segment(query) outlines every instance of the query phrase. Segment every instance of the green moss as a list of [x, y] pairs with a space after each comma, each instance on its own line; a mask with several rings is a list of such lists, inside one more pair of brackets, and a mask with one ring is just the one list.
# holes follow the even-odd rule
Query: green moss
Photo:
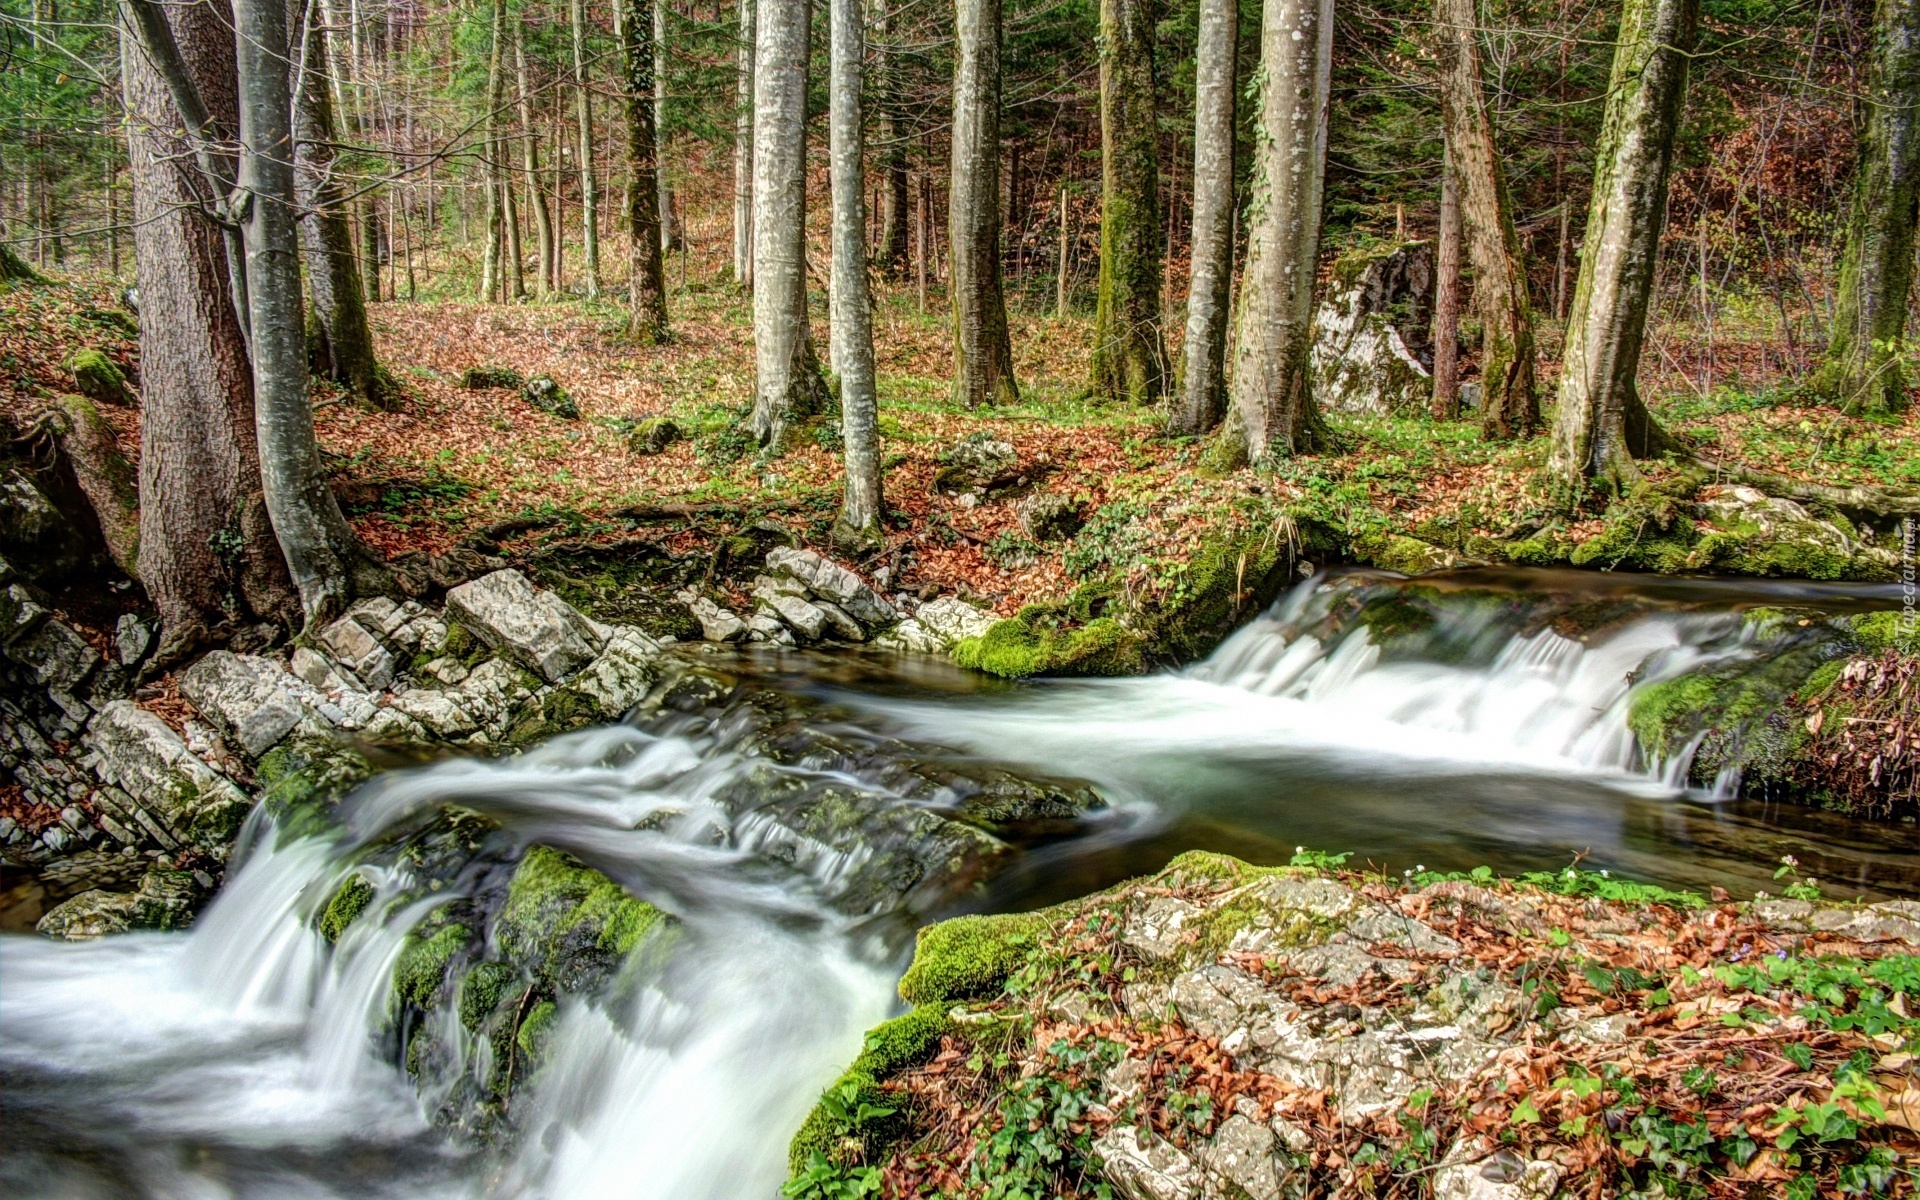
[[530, 1066], [536, 1066], [544, 1057], [547, 1042], [558, 1019], [558, 1007], [552, 1000], [542, 1000], [535, 1004], [521, 1023], [516, 1034], [516, 1043], [520, 1053]]
[[1032, 940], [1047, 929], [1046, 919], [1037, 913], [984, 916], [964, 916], [937, 923], [919, 930], [913, 962], [899, 983], [899, 995], [910, 1004], [925, 1005], [997, 993], [1009, 975], [1024, 962]]
[[495, 1010], [510, 987], [520, 980], [519, 973], [511, 965], [500, 962], [483, 962], [472, 967], [463, 977], [457, 989], [457, 1007], [463, 1025], [470, 1031], [477, 1031]]
[[1850, 636], [1863, 654], [1876, 655], [1896, 647], [1904, 653], [1920, 653], [1920, 630], [1897, 609], [1857, 615], [1849, 620]]
[[393, 971], [394, 991], [400, 1000], [422, 1010], [430, 1010], [434, 1007], [451, 961], [473, 936], [465, 926], [449, 923], [427, 937], [415, 932], [407, 937]]
[[1452, 563], [1451, 556], [1439, 548], [1419, 539], [1405, 535], [1382, 532], [1372, 532], [1356, 538], [1352, 544], [1355, 557], [1374, 566], [1408, 576], [1414, 576], [1448, 568]]
[[256, 770], [260, 801], [275, 819], [283, 837], [309, 836], [332, 827], [331, 809], [334, 803], [373, 774], [371, 762], [346, 744], [318, 738], [295, 737], [287, 739], [264, 756]]
[[506, 741], [515, 745], [523, 745], [599, 722], [602, 716], [598, 700], [575, 688], [557, 688], [525, 709], [508, 732]]
[[1143, 639], [1111, 618], [1100, 618], [1076, 629], [1037, 628], [1025, 615], [995, 623], [983, 636], [961, 640], [951, 651], [957, 664], [1006, 678], [1023, 678], [1039, 675], [1078, 675], [1109, 676], [1139, 674], [1145, 670]]
[[[861, 1055], [826, 1091], [823, 1102], [816, 1105], [790, 1143], [788, 1164], [797, 1173], [816, 1151], [834, 1161], [845, 1161], [848, 1150], [867, 1152], [890, 1141], [904, 1124], [897, 1097], [885, 1092], [880, 1085], [888, 1076], [927, 1060], [953, 1026], [942, 1004], [929, 1002], [876, 1027], [867, 1034]], [[847, 1120], [847, 1115], [858, 1114], [863, 1107], [888, 1110], [883, 1116], [869, 1116], [865, 1121]]]
[[1156, 661], [1178, 663], [1196, 660], [1211, 652], [1248, 615], [1257, 613], [1271, 603], [1291, 580], [1300, 538], [1289, 517], [1282, 516], [1279, 521], [1253, 528], [1236, 530], [1207, 541], [1170, 583], [1166, 596], [1137, 618], [1149, 651]]
[[585, 992], [603, 982], [649, 933], [667, 918], [660, 910], [627, 894], [620, 886], [600, 872], [559, 851], [538, 845], [529, 848], [510, 881], [507, 900], [496, 923], [496, 939], [509, 956], [558, 991]]
[[507, 389], [519, 389], [525, 380], [518, 372], [506, 367], [490, 366], [475, 366], [467, 369], [461, 376], [460, 383], [463, 388], [475, 390], [500, 388]]
[[374, 897], [376, 891], [366, 880], [356, 874], [351, 876], [340, 885], [329, 899], [319, 918], [318, 931], [331, 943], [336, 942], [345, 931], [365, 910]]
[[75, 351], [68, 359], [67, 365], [80, 392], [93, 402], [123, 406], [130, 406], [136, 403], [125, 376], [118, 366], [102, 351], [93, 347], [86, 347]]

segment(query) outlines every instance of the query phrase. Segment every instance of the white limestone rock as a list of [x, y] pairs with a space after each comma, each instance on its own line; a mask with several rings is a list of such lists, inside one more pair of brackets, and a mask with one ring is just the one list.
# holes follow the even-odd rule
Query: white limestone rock
[[823, 611], [800, 596], [782, 593], [768, 593], [759, 597], [762, 612], [777, 617], [801, 637], [809, 641], [817, 641], [825, 630], [828, 619]]
[[299, 725], [308, 710], [297, 689], [300, 682], [273, 660], [253, 655], [239, 655], [216, 649], [193, 664], [180, 677], [180, 693], [223, 734], [229, 744], [257, 759]]
[[126, 700], [111, 701], [95, 716], [83, 738], [86, 747], [97, 756], [94, 769], [99, 778], [123, 791], [138, 814], [156, 813], [169, 834], [182, 840], [223, 840], [226, 827], [236, 825], [251, 803], [233, 783], [197, 757], [163, 720]]
[[538, 590], [517, 570], [507, 568], [449, 590], [446, 610], [484, 642], [552, 683], [558, 683], [588, 664], [601, 651], [605, 638], [590, 620], [552, 593]]
[[869, 627], [889, 624], [898, 616], [887, 602], [852, 571], [812, 551], [780, 547], [769, 552], [766, 562], [770, 574], [788, 576], [804, 584], [813, 595], [836, 604], [856, 620]]
[[913, 619], [930, 634], [941, 642], [943, 650], [966, 638], [982, 636], [996, 623], [996, 617], [954, 597], [943, 597], [921, 605]]
[[1102, 1164], [1104, 1177], [1126, 1200], [1193, 1200], [1201, 1195], [1205, 1180], [1200, 1167], [1182, 1151], [1149, 1130], [1130, 1125], [1113, 1125], [1094, 1142], [1094, 1149]]

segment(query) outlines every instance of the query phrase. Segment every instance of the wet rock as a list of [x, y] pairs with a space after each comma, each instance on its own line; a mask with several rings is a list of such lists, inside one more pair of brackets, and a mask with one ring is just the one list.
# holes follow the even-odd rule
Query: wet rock
[[660, 910], [627, 894], [611, 879], [558, 850], [536, 845], [529, 848], [514, 873], [493, 934], [503, 952], [523, 970], [556, 991], [588, 995], [604, 984], [632, 950], [667, 918]]
[[835, 604], [856, 620], [869, 627], [888, 624], [897, 619], [897, 615], [886, 601], [852, 571], [814, 552], [781, 547], [769, 551], [766, 558], [767, 571], [776, 576], [785, 576], [802, 583], [811, 594]]
[[1084, 523], [1078, 505], [1069, 497], [1055, 493], [1038, 493], [1022, 501], [1017, 508], [1017, 518], [1021, 528], [1036, 542], [1049, 542], [1069, 539], [1079, 532]]
[[796, 634], [808, 641], [817, 641], [826, 629], [828, 618], [819, 608], [797, 595], [768, 591], [758, 595], [762, 612], [778, 618]]
[[1410, 242], [1375, 251], [1350, 252], [1337, 261], [1315, 318], [1310, 368], [1316, 400], [1338, 411], [1384, 415], [1425, 410], [1433, 392], [1429, 367], [1418, 353], [1424, 346], [1433, 296], [1432, 252], [1428, 242]]
[[659, 652], [659, 645], [632, 626], [618, 626], [607, 641], [604, 651], [572, 681], [572, 686], [595, 702], [601, 719], [613, 720], [622, 717], [645, 697], [658, 676], [655, 660]]
[[447, 612], [491, 647], [552, 682], [559, 682], [590, 662], [599, 652], [605, 640], [588, 619], [551, 592], [537, 591], [521, 572], [507, 568], [455, 588], [447, 593]]
[[1094, 1150], [1102, 1163], [1104, 1177], [1126, 1200], [1193, 1200], [1202, 1194], [1204, 1176], [1199, 1166], [1182, 1151], [1148, 1129], [1117, 1124], [1108, 1128], [1094, 1143]]
[[537, 410], [568, 420], [578, 419], [580, 413], [570, 394], [549, 375], [542, 374], [531, 377], [522, 385], [521, 394], [526, 403]]
[[272, 659], [217, 650], [205, 655], [180, 675], [180, 693], [233, 744], [252, 758], [260, 757], [298, 725], [308, 710], [296, 688], [299, 682]]
[[55, 940], [72, 941], [89, 941], [104, 936], [126, 932], [133, 928], [133, 914], [139, 901], [133, 894], [94, 889], [71, 898], [53, 908], [40, 918], [35, 927], [36, 931]]
[[689, 589], [681, 593], [680, 597], [700, 624], [704, 639], [715, 642], [730, 642], [742, 640], [747, 635], [747, 623], [731, 611]]
[[119, 788], [141, 812], [152, 812], [171, 834], [223, 855], [251, 803], [233, 783], [190, 752], [183, 741], [159, 718], [124, 700], [108, 703], [90, 724], [85, 736], [85, 745], [99, 757], [95, 769], [102, 780]]
[[1707, 534], [1694, 554], [1725, 569], [1744, 574], [1797, 576], [1814, 579], [1892, 578], [1898, 566], [1897, 555], [1862, 541], [1834, 521], [1819, 519], [1795, 501], [1771, 497], [1749, 486], [1722, 487], [1696, 506], [1699, 514], [1719, 531]]
[[795, 645], [793, 633], [782, 621], [775, 617], [762, 612], [756, 612], [747, 618], [747, 639], [756, 642], [771, 642], [788, 646]]
[[823, 613], [834, 635], [845, 641], [858, 643], [866, 640], [866, 630], [844, 610], [830, 601], [816, 599], [813, 603], [816, 608]]
[[661, 454], [676, 441], [682, 440], [687, 436], [677, 423], [666, 417], [653, 417], [639, 420], [628, 435], [628, 446], [634, 453], [648, 456]]
[[460, 383], [462, 387], [471, 390], [500, 389], [518, 389], [523, 386], [524, 380], [520, 373], [509, 368], [496, 366], [475, 366], [467, 369], [461, 376]]
[[954, 597], [944, 597], [921, 605], [914, 615], [914, 620], [945, 648], [965, 638], [983, 636], [997, 622], [994, 616]]
[[122, 614], [117, 623], [115, 633], [115, 649], [121, 664], [128, 667], [138, 666], [151, 648], [156, 634], [155, 626], [135, 613]]
[[936, 654], [943, 652], [947, 647], [947, 643], [927, 630], [914, 618], [908, 618], [874, 639], [873, 644], [876, 648], [919, 653]]

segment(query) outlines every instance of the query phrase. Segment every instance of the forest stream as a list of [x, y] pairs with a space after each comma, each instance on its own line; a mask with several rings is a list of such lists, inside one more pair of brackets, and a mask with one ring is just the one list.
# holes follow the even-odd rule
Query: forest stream
[[[513, 758], [449, 760], [382, 773], [341, 806], [335, 828], [252, 817], [222, 889], [191, 930], [64, 944], [12, 933], [0, 940], [0, 1084], [6, 1098], [0, 1192], [20, 1200], [117, 1196], [202, 1197], [774, 1197], [787, 1173], [787, 1143], [818, 1095], [889, 1011], [916, 924], [958, 911], [1013, 911], [1065, 900], [1156, 869], [1175, 853], [1199, 847], [1275, 864], [1310, 846], [1380, 870], [1555, 870], [1573, 863], [1671, 887], [1752, 895], [1789, 853], [1837, 894], [1879, 899], [1920, 894], [1916, 829], [1733, 796], [1735, 780], [1690, 787], [1687, 761], [1644, 762], [1627, 722], [1632, 690], [1702, 665], [1759, 662], [1745, 610], [1761, 606], [1840, 612], [1897, 605], [1896, 589], [1506, 572], [1401, 581], [1359, 571], [1306, 581], [1205, 659], [1181, 671], [1139, 678], [991, 683], [939, 661], [855, 651], [743, 655], [730, 669], [807, 704], [811, 723], [876, 748], [1090, 784], [1106, 802], [1078, 818], [1031, 823], [984, 880], [877, 904], [847, 899], [877, 846], [832, 853], [719, 796], [745, 778], [806, 772], [744, 752], [726, 720], [675, 714], [563, 736]], [[604, 873], [678, 922], [674, 937], [643, 940], [598, 999], [560, 1002], [538, 1066], [485, 1137], [445, 1129], [459, 1084], [502, 1047], [462, 1025], [461, 1001], [422, 1014], [396, 1006], [393, 980], [410, 934], [439, 909], [503, 890], [500, 844], [554, 846]], [[423, 885], [418, 854], [368, 860], [366, 846], [410, 842], [449, 804], [490, 819], [489, 851]], [[366, 913], [330, 943], [315, 921], [349, 874], [372, 890]], [[421, 1021], [451, 1060], [408, 1069]], [[882, 769], [845, 785], [884, 794], [892, 777]]]

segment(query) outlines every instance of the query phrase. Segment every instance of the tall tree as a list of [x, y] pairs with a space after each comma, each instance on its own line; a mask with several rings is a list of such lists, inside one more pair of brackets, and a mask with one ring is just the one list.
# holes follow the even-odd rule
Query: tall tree
[[500, 130], [500, 102], [503, 84], [505, 0], [493, 0], [491, 12], [485, 122], [485, 240], [479, 289], [481, 300], [489, 302], [503, 298], [505, 283], [504, 259], [505, 223], [502, 205], [505, 195], [502, 172]]
[[655, 87], [655, 23], [647, 8], [659, 9], [640, 0], [616, 0], [622, 4], [622, 33], [629, 176], [627, 193], [630, 252], [630, 303], [629, 334], [646, 344], [658, 344], [667, 338], [668, 330], [658, 174]]
[[[138, 574], [163, 623], [160, 661], [168, 662], [223, 634], [235, 621], [297, 619], [298, 604], [265, 506], [257, 446], [250, 360], [231, 292], [224, 233], [200, 209], [201, 183], [179, 164], [192, 155], [167, 84], [131, 29], [121, 41], [133, 205], [132, 222], [142, 355], [140, 409]], [[238, 127], [230, 11], [213, 0], [205, 4], [168, 6], [162, 13], [195, 97], [203, 97], [217, 121], [208, 128], [224, 144]]]
[[538, 295], [547, 297], [554, 289], [554, 258], [558, 251], [552, 213], [542, 186], [537, 135], [532, 117], [530, 81], [524, 46], [524, 38], [520, 23], [515, 23], [513, 36], [516, 82], [516, 94], [522, 152], [522, 169], [535, 220], [539, 266], [535, 290]]
[[1309, 386], [1314, 291], [1321, 225], [1333, 24], [1333, 0], [1266, 0], [1263, 11], [1260, 110], [1255, 135], [1255, 163], [1249, 203], [1248, 251], [1239, 305], [1229, 426], [1223, 433], [1229, 458], [1240, 452], [1255, 463], [1310, 450], [1321, 438]]
[[756, 35], [754, 182], [754, 320], [757, 387], [750, 428], [762, 444], [779, 452], [790, 419], [817, 411], [824, 390], [808, 326], [807, 308], [805, 131], [808, 64], [809, 0], [759, 0]]
[[312, 307], [309, 341], [313, 368], [363, 402], [378, 407], [390, 407], [398, 399], [377, 364], [348, 211], [335, 170], [339, 135], [327, 80], [329, 34], [315, 12], [308, 19], [296, 106], [296, 178], [303, 215], [299, 228]]
[[881, 545], [881, 488], [874, 361], [868, 277], [862, 100], [864, 53], [863, 0], [830, 0], [830, 144], [832, 201], [831, 354], [839, 378], [845, 465], [844, 499], [834, 526], [834, 539], [843, 545], [871, 548]]
[[1481, 321], [1482, 433], [1489, 438], [1511, 438], [1529, 435], [1539, 424], [1534, 338], [1526, 278], [1507, 185], [1486, 100], [1475, 0], [1435, 0], [1441, 105], [1450, 164], [1474, 275], [1474, 304]]
[[1191, 270], [1181, 398], [1170, 427], [1175, 434], [1198, 435], [1210, 432], [1223, 418], [1226, 402], [1225, 356], [1232, 276], [1234, 205], [1235, 76], [1238, 36], [1238, 6], [1235, 0], [1200, 0], [1195, 89], [1194, 189], [1191, 242]]
[[1604, 123], [1597, 147], [1592, 193], [1577, 282], [1569, 314], [1550, 470], [1570, 496], [1583, 495], [1592, 480], [1622, 492], [1641, 478], [1633, 459], [1650, 456], [1674, 445], [1645, 408], [1635, 383], [1665, 210], [1674, 135], [1685, 96], [1687, 66], [1695, 41], [1700, 0], [1625, 0], [1615, 53]]
[[570, 0], [569, 7], [572, 56], [572, 76], [576, 98], [577, 154], [581, 193], [583, 266], [586, 293], [589, 298], [598, 298], [600, 294], [600, 271], [598, 225], [598, 195], [593, 163], [592, 99], [587, 77], [587, 23], [584, 0]]
[[667, 0], [654, 0], [652, 7], [652, 41], [654, 60], [653, 81], [657, 206], [659, 217], [659, 236], [663, 252], [679, 249], [681, 245], [681, 233], [676, 218], [672, 183], [665, 166], [668, 86], [666, 17], [668, 11]]
[[1433, 326], [1434, 361], [1431, 412], [1434, 420], [1455, 421], [1460, 415], [1459, 335], [1461, 300], [1461, 253], [1462, 229], [1457, 186], [1449, 152], [1443, 156], [1441, 191], [1439, 200]]
[[1153, 0], [1100, 0], [1100, 102], [1103, 176], [1100, 265], [1092, 363], [1092, 392], [1101, 399], [1147, 404], [1157, 401], [1165, 388], [1166, 352], [1160, 324], [1162, 265], [1165, 234], [1160, 218], [1153, 60], [1155, 21]]
[[733, 256], [735, 279], [751, 286], [753, 265], [754, 161], [754, 63], [756, 52], [756, 0], [738, 0], [739, 45], [737, 52], [737, 104], [735, 118], [733, 221]]
[[880, 205], [879, 264], [891, 278], [903, 278], [908, 268], [909, 244], [909, 175], [906, 129], [899, 113], [900, 87], [892, 54], [893, 14], [889, 0], [874, 0], [872, 21], [875, 37], [873, 52], [874, 89], [880, 112], [881, 145], [879, 157], [883, 174]]
[[1914, 262], [1916, 212], [1920, 202], [1920, 0], [1877, 0], [1866, 111], [1834, 315], [1826, 356], [1812, 389], [1853, 410], [1895, 414], [1908, 408], [1911, 382], [1901, 362]]
[[954, 397], [968, 406], [1011, 403], [1018, 399], [1001, 277], [1000, 142], [1002, 0], [955, 0], [955, 65], [949, 211], [950, 287], [954, 318]]

